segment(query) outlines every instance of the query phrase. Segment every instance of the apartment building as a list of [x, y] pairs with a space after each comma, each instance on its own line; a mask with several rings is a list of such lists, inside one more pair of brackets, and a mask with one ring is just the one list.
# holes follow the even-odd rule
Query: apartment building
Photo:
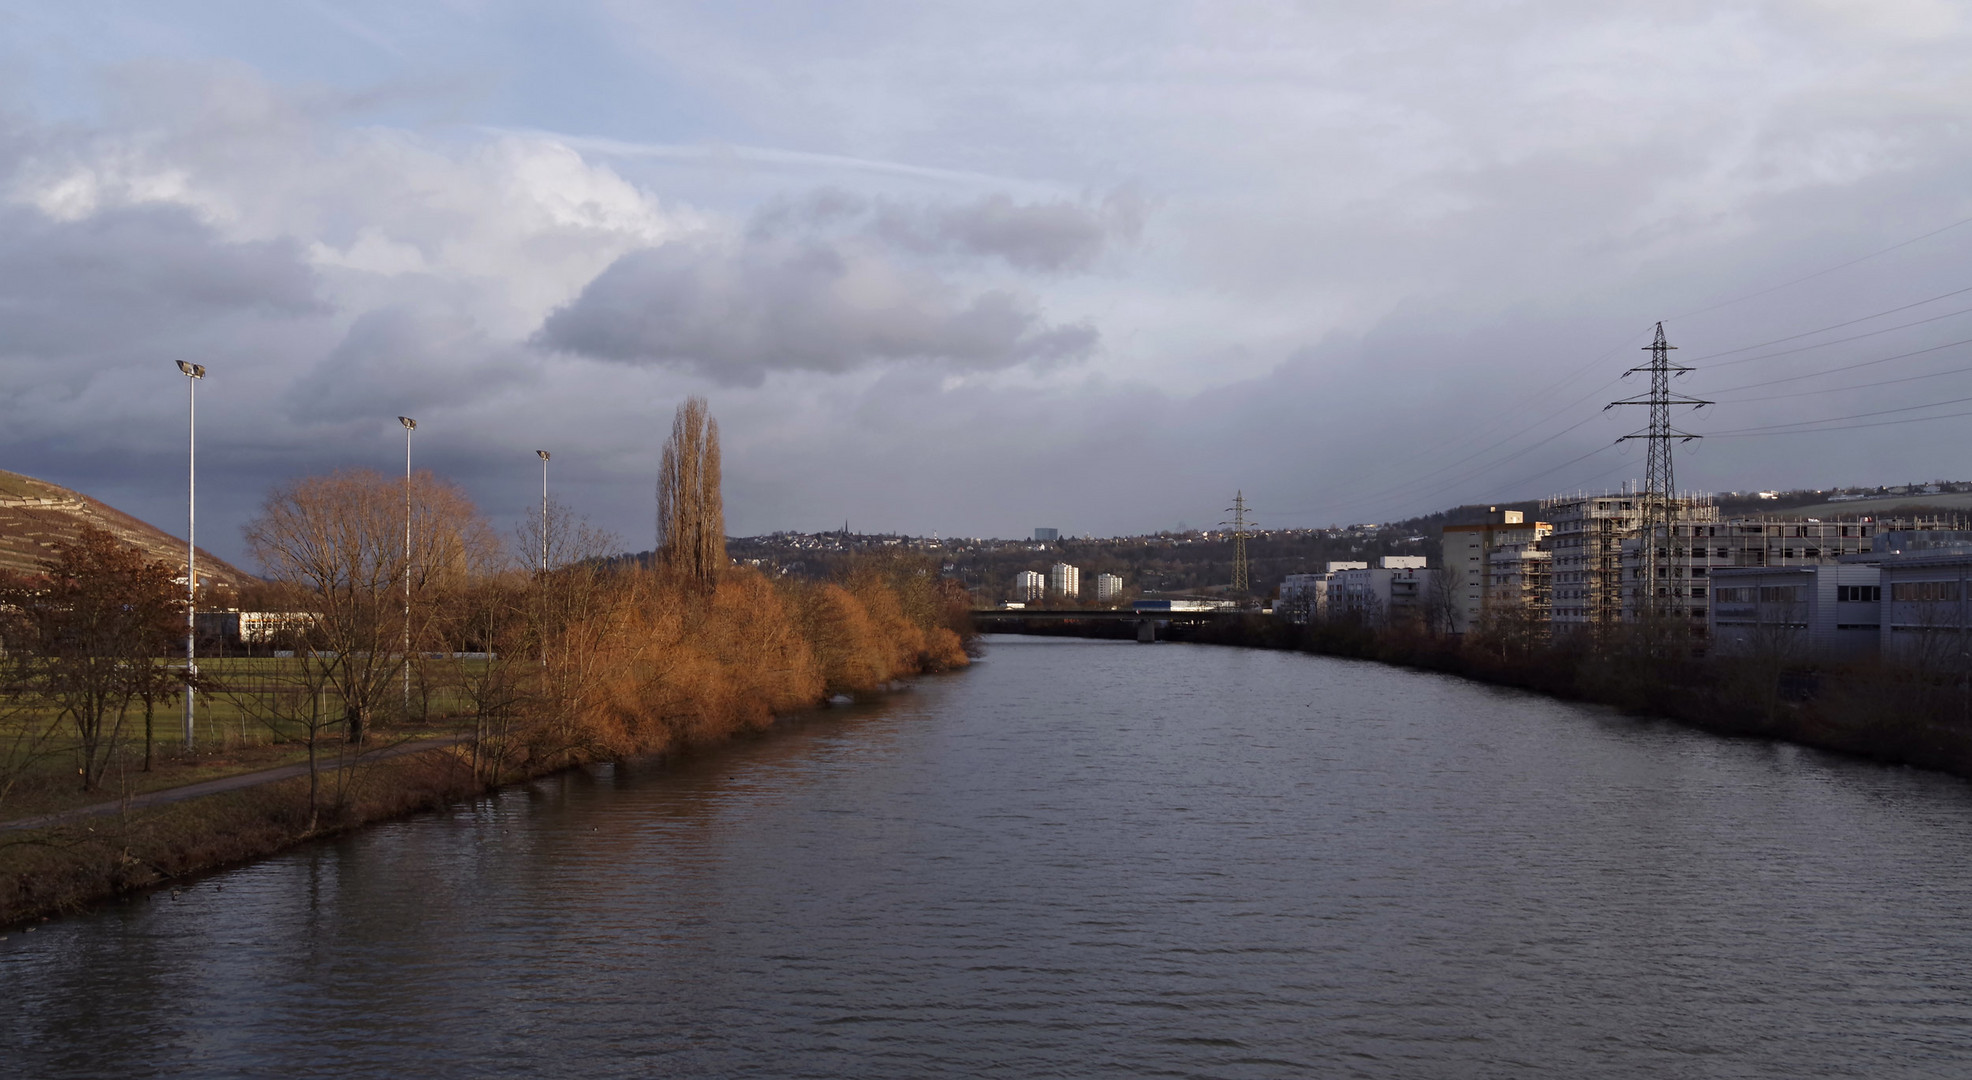
[[1326, 615], [1330, 617], [1354, 617], [1373, 624], [1384, 624], [1422, 617], [1424, 599], [1428, 596], [1436, 571], [1427, 568], [1423, 556], [1383, 556], [1375, 566], [1361, 566], [1336, 571], [1328, 576]]
[[1652, 531], [1669, 556], [1656, 567], [1656, 581], [1646, 586], [1644, 540], [1640, 535], [1625, 542], [1622, 555], [1624, 582], [1623, 618], [1632, 619], [1654, 603], [1659, 610], [1688, 616], [1696, 630], [1709, 632], [1709, 578], [1726, 568], [1813, 566], [1871, 552], [1878, 524], [1868, 521], [1821, 521], [1817, 519], [1740, 518], [1729, 520], [1674, 525], [1667, 540], [1660, 525]]
[[1030, 601], [1042, 598], [1045, 594], [1048, 580], [1041, 574], [1035, 571], [1022, 571], [1015, 575], [1013, 591], [1015, 599], [1023, 601]]
[[1058, 562], [1051, 567], [1048, 577], [1049, 591], [1056, 595], [1069, 598], [1078, 597], [1080, 592], [1080, 568], [1063, 562]]
[[1119, 599], [1123, 595], [1124, 587], [1124, 579], [1118, 575], [1106, 572], [1098, 575], [1095, 580], [1096, 598], [1099, 602], [1107, 602]]
[[[1454, 591], [1455, 608], [1452, 614], [1452, 632], [1465, 632], [1479, 628], [1493, 604], [1505, 602], [1517, 604], [1525, 602], [1526, 573], [1533, 562], [1547, 562], [1550, 556], [1538, 546], [1553, 530], [1546, 522], [1525, 522], [1523, 512], [1489, 507], [1484, 523], [1447, 526], [1441, 532], [1444, 580]], [[1495, 573], [1495, 556], [1501, 559], [1500, 573]], [[1529, 552], [1539, 555], [1538, 559], [1527, 558]]]
[[[1541, 513], [1553, 526], [1548, 542], [1551, 553], [1551, 625], [1557, 633], [1612, 626], [1625, 616], [1624, 542], [1636, 539], [1645, 522], [1646, 496], [1634, 493], [1564, 496], [1542, 501]], [[1678, 529], [1688, 530], [1694, 525], [1716, 522], [1718, 509], [1705, 497], [1681, 495], [1672, 502]]]

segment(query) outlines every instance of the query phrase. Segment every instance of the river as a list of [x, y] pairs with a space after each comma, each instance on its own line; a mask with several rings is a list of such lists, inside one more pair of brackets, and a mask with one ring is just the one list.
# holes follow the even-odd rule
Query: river
[[995, 637], [982, 664], [874, 703], [787, 722], [770, 735], [670, 763], [581, 770], [6, 936], [0, 943], [0, 1073], [11, 1076], [1484, 1077], [1961, 1077], [1972, 1074], [1972, 795], [1963, 781], [1685, 729], [1431, 675], [1316, 657], [1230, 648]]

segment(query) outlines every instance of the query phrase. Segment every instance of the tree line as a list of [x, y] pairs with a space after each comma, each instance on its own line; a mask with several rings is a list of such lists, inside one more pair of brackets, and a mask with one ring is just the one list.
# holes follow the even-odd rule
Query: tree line
[[[273, 488], [244, 534], [266, 582], [242, 592], [241, 605], [286, 613], [275, 658], [205, 662], [196, 687], [209, 708], [222, 704], [273, 739], [306, 746], [309, 764], [308, 827], [343, 808], [359, 750], [451, 724], [475, 784], [722, 738], [840, 693], [864, 691], [911, 673], [965, 665], [967, 595], [923, 560], [897, 555], [860, 560], [829, 581], [778, 581], [725, 559], [717, 426], [700, 398], [679, 407], [657, 481], [659, 557], [646, 564], [616, 557], [622, 545], [557, 503], [530, 513], [512, 537], [499, 537], [458, 485], [424, 470], [406, 479], [356, 467], [296, 478]], [[0, 594], [0, 731], [10, 736], [0, 786], [30, 776], [52, 756], [74, 759], [84, 789], [100, 787], [112, 760], [153, 759], [153, 713], [179, 701], [183, 663], [166, 658], [185, 621], [180, 572], [93, 530], [54, 551], [38, 577], [7, 582]]]

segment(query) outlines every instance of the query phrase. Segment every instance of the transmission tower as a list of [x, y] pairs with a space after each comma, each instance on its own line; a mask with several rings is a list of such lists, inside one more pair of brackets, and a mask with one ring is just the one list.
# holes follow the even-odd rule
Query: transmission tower
[[1234, 592], [1243, 594], [1250, 592], [1250, 578], [1246, 542], [1248, 529], [1256, 523], [1248, 518], [1242, 490], [1237, 492], [1234, 505], [1225, 509], [1234, 516], [1230, 521], [1221, 522], [1221, 527], [1231, 527], [1234, 546], [1233, 574], [1231, 587]]
[[1639, 610], [1661, 613], [1659, 579], [1663, 580], [1662, 596], [1678, 590], [1671, 575], [1672, 531], [1679, 512], [1671, 449], [1672, 441], [1685, 442], [1701, 437], [1672, 427], [1671, 410], [1675, 405], [1699, 408], [1714, 403], [1673, 392], [1671, 380], [1695, 369], [1671, 362], [1668, 353], [1677, 347], [1667, 343], [1660, 320], [1656, 325], [1654, 342], [1644, 349], [1652, 354], [1649, 363], [1627, 370], [1623, 377], [1648, 372], [1651, 381], [1649, 393], [1609, 403], [1604, 410], [1625, 405], [1647, 405], [1650, 409], [1647, 429], [1620, 438], [1618, 442], [1643, 438], [1647, 444], [1646, 480], [1642, 500], [1643, 582], [1638, 586]]

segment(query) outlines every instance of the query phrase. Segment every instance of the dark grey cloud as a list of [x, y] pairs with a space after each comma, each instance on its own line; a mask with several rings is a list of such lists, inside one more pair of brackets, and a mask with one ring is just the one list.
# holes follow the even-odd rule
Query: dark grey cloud
[[882, 361], [924, 361], [962, 370], [991, 370], [1025, 364], [1050, 365], [1086, 357], [1098, 344], [1099, 334], [1091, 324], [1051, 324], [1031, 299], [1007, 286], [965, 288], [939, 271], [885, 247], [829, 236], [784, 237], [755, 229], [740, 239], [672, 243], [624, 255], [587, 286], [575, 300], [550, 314], [533, 340], [539, 346], [615, 362], [677, 366], [729, 385], [759, 385], [770, 370], [796, 370], [841, 373]]
[[1147, 209], [1145, 201], [1134, 189], [1122, 189], [1095, 203], [1061, 200], [1021, 203], [999, 192], [958, 206], [926, 206], [887, 202], [876, 205], [871, 224], [873, 231], [896, 245], [924, 253], [950, 253], [997, 258], [1022, 271], [1056, 273], [1088, 270], [1111, 243], [1134, 241], [1141, 232]]
[[316, 365], [296, 381], [285, 397], [286, 411], [300, 423], [321, 423], [390, 415], [437, 405], [459, 408], [533, 375], [519, 345], [491, 339], [468, 313], [428, 298], [365, 311], [353, 322], [339, 343]]
[[323, 314], [328, 308], [317, 296], [317, 280], [292, 240], [238, 243], [225, 241], [184, 207], [157, 205], [107, 210], [76, 221], [57, 221], [25, 207], [0, 207], [0, 356], [38, 360], [63, 360], [123, 353], [142, 343], [156, 345], [210, 333], [215, 323], [246, 316], [282, 318]]

